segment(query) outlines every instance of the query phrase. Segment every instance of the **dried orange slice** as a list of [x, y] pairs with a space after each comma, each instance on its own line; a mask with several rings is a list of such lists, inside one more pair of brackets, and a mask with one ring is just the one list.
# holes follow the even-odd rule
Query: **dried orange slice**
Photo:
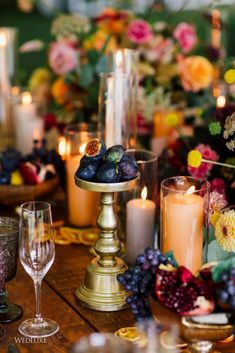
[[98, 230], [95, 228], [90, 228], [82, 231], [80, 235], [80, 242], [84, 244], [85, 245], [93, 245], [97, 240], [99, 236]]
[[144, 332], [137, 329], [139, 328], [136, 327], [123, 327], [125, 328], [121, 328], [114, 333], [114, 335], [119, 337], [123, 339], [131, 342], [136, 344], [140, 347], [144, 347], [147, 343], [147, 338]]
[[64, 238], [72, 243], [76, 243], [77, 244], [81, 243], [81, 230], [75, 228], [67, 227], [61, 227], [60, 229], [60, 233], [62, 236]]

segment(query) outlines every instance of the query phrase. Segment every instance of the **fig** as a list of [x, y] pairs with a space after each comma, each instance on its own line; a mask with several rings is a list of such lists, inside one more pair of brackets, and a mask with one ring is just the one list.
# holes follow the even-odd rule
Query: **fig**
[[6, 185], [10, 184], [10, 181], [11, 177], [10, 173], [2, 171], [1, 173], [0, 171], [0, 185]]
[[188, 269], [181, 265], [178, 269], [168, 269], [166, 265], [164, 268], [160, 265], [157, 271], [156, 278], [156, 289], [155, 291], [157, 298], [162, 305], [167, 308], [175, 311], [182, 316], [204, 315], [213, 311], [215, 305], [211, 289], [207, 283], [195, 277]]
[[18, 168], [21, 158], [21, 153], [14, 148], [8, 148], [2, 152], [2, 167], [4, 171], [8, 172], [12, 172]]
[[138, 171], [139, 171], [137, 162], [130, 156], [124, 154], [120, 161], [118, 165], [119, 170], [122, 180], [127, 181], [125, 180], [130, 180], [134, 178], [138, 175]]
[[111, 162], [102, 163], [97, 172], [97, 180], [98, 182], [107, 183], [114, 183], [119, 182], [121, 178], [118, 166], [115, 163]]
[[83, 160], [76, 172], [77, 177], [84, 180], [91, 181], [95, 180], [97, 170], [99, 165], [99, 161], [89, 160], [83, 161], [85, 160]]
[[106, 150], [106, 145], [101, 141], [97, 138], [95, 138], [93, 139], [87, 143], [85, 150], [85, 156], [91, 160], [102, 160], [105, 154]]
[[105, 160], [108, 162], [113, 162], [115, 163], [120, 161], [123, 156], [125, 152], [123, 146], [121, 145], [114, 145], [107, 150], [105, 154]]

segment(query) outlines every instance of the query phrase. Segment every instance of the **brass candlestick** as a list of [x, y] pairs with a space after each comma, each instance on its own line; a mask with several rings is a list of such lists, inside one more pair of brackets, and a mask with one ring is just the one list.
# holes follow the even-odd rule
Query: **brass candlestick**
[[115, 212], [114, 205], [115, 201], [114, 197], [114, 193], [129, 190], [133, 188], [137, 185], [138, 177], [129, 181], [116, 183], [102, 183], [90, 182], [79, 179], [75, 174], [75, 181], [76, 185], [83, 189], [95, 192], [101, 192], [101, 210], [97, 220], [97, 225], [100, 231], [100, 237], [96, 243], [95, 250], [98, 255], [87, 267], [85, 277], [84, 283], [77, 289], [76, 294], [79, 301], [82, 305], [90, 309], [101, 311], [115, 311], [123, 309], [127, 307], [126, 301], [127, 293], [117, 280], [117, 275], [124, 272], [127, 268], [126, 264], [117, 256], [120, 250], [120, 243], [117, 237], [117, 230], [118, 220]]

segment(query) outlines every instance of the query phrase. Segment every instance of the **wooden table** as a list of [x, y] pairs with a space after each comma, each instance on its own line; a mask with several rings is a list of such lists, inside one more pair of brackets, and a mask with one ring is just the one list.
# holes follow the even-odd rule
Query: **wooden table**
[[[57, 245], [55, 262], [44, 280], [42, 291], [42, 311], [44, 316], [53, 319], [59, 323], [60, 329], [58, 333], [52, 337], [40, 343], [29, 343], [18, 333], [17, 328], [21, 320], [8, 324], [1, 325], [6, 331], [6, 336], [0, 343], [0, 353], [7, 352], [8, 345], [12, 343], [17, 345], [20, 353], [68, 353], [73, 343], [81, 337], [95, 331], [109, 332], [113, 332], [122, 327], [134, 325], [133, 317], [129, 309], [123, 311], [110, 313], [91, 311], [82, 307], [76, 302], [75, 291], [83, 279], [85, 269], [92, 257], [88, 251], [88, 247], [79, 245], [73, 245], [67, 246]], [[6, 285], [9, 292], [9, 301], [22, 305], [24, 312], [22, 320], [33, 316], [35, 307], [33, 282], [23, 269], [19, 263], [17, 274], [15, 278]], [[235, 343], [216, 345], [217, 352], [235, 353]]]
[[[6, 335], [0, 342], [0, 353], [13, 353], [6, 348], [12, 344], [16, 346], [20, 353], [69, 353], [72, 346], [82, 336], [87, 335], [93, 332], [114, 332], [121, 327], [134, 326], [134, 321], [133, 316], [129, 309], [117, 312], [99, 312], [86, 309], [80, 306], [76, 300], [75, 291], [82, 281], [84, 277], [86, 267], [93, 257], [89, 252], [89, 247], [82, 245], [57, 245], [55, 261], [43, 281], [42, 290], [42, 312], [43, 316], [53, 319], [59, 324], [60, 328], [59, 332], [50, 338], [45, 339], [40, 343], [29, 343], [26, 338], [21, 336], [18, 332], [17, 328], [21, 321], [34, 316], [35, 312], [35, 300], [33, 282], [19, 263], [16, 277], [6, 284], [9, 295], [9, 302], [16, 303], [22, 306], [23, 310], [23, 318], [9, 324], [0, 325], [6, 331]], [[235, 343], [228, 344], [217, 344], [214, 353], [235, 353]], [[65, 205], [62, 201], [59, 208], [56, 207], [56, 203], [52, 203], [53, 217], [54, 220], [59, 219], [65, 215]], [[0, 208], [0, 216], [13, 215], [12, 210], [5, 208]]]

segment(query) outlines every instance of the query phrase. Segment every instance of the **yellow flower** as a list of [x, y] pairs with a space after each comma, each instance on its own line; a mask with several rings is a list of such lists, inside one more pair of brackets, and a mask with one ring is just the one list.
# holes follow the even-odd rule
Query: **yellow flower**
[[197, 92], [202, 89], [208, 88], [213, 80], [214, 74], [214, 70], [213, 66], [207, 58], [200, 56], [191, 56], [184, 59], [180, 59], [178, 68], [183, 87], [186, 91], [190, 91]]
[[177, 113], [170, 113], [166, 115], [165, 118], [165, 122], [169, 127], [173, 127], [179, 124], [179, 117]]
[[166, 64], [161, 64], [157, 66], [156, 71], [156, 81], [161, 85], [167, 85], [177, 74], [177, 65], [175, 64], [170, 63]]
[[117, 43], [115, 37], [113, 37], [109, 36], [106, 32], [102, 30], [99, 30], [96, 32], [91, 36], [84, 40], [83, 44], [83, 48], [86, 50], [89, 50], [94, 49], [98, 51], [102, 50], [107, 40], [108, 40], [108, 43], [106, 48], [106, 52], [115, 50], [116, 48], [117, 50]]
[[221, 214], [222, 213], [216, 210], [214, 210], [214, 211], [210, 218], [210, 222], [215, 228], [216, 223], [219, 218]]
[[154, 69], [150, 64], [142, 62], [140, 62], [138, 67], [138, 71], [140, 76], [153, 76], [155, 74], [155, 70]]
[[24, 180], [22, 175], [19, 170], [17, 170], [11, 173], [11, 177], [10, 184], [15, 186], [19, 186], [24, 184]]
[[39, 68], [34, 70], [29, 80], [29, 86], [30, 90], [34, 91], [36, 89], [42, 84], [46, 82], [49, 82], [51, 78], [51, 75], [49, 70], [45, 68]]
[[215, 225], [215, 236], [219, 244], [225, 251], [234, 252], [235, 250], [235, 212], [234, 210], [230, 210], [225, 212], [220, 216]]
[[192, 167], [197, 168], [201, 165], [202, 158], [202, 154], [197, 150], [191, 150], [188, 155], [188, 165]]
[[226, 83], [231, 84], [233, 84], [235, 81], [235, 69], [231, 69], [227, 70], [224, 76], [224, 78], [226, 82]]
[[59, 77], [53, 84], [51, 88], [51, 93], [55, 100], [58, 104], [62, 105], [68, 102], [69, 98], [69, 89], [68, 85], [65, 84], [64, 81], [63, 77]]

